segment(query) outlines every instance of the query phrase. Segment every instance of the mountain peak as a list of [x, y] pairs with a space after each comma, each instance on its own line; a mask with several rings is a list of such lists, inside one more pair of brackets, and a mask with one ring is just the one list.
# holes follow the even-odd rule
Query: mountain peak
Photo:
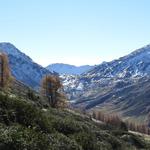
[[[16, 48], [13, 44], [7, 42], [3, 42], [1, 43], [0, 44], [0, 51], [6, 53], [8, 55], [14, 55], [12, 56], [16, 55], [14, 56], [21, 54], [23, 54], [23, 53]], [[24, 54], [24, 55], [25, 55], [26, 54]]]
[[12, 75], [18, 80], [33, 88], [38, 89], [40, 85], [40, 82], [43, 76], [47, 74], [51, 74], [51, 72], [34, 62], [32, 60], [30, 57], [23, 53], [12, 44], [11, 43], [3, 42], [4, 43], [0, 43], [0, 52], [6, 53], [7, 54], [9, 58], [9, 62]]
[[90, 69], [94, 67], [92, 66], [87, 65], [79, 66], [72, 65], [60, 63], [54, 63], [56, 64], [52, 64], [46, 67], [49, 71], [53, 72], [53, 71], [58, 73], [61, 74], [66, 74], [71, 75], [69, 74], [79, 75], [85, 72], [90, 70]]
[[0, 45], [0, 52], [6, 53], [8, 55], [15, 56], [13, 57], [21, 58], [28, 61], [32, 61], [32, 59], [24, 53], [22, 52], [12, 44], [8, 42], [1, 42]]
[[0, 42], [0, 44], [5, 46], [6, 45], [11, 47], [15, 47], [12, 43], [8, 42]]

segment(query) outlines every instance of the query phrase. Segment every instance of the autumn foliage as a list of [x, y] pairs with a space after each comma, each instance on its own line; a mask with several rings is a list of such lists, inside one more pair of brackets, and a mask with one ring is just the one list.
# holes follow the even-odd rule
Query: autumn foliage
[[123, 129], [128, 130], [129, 130], [142, 133], [150, 135], [150, 129], [148, 125], [149, 124], [136, 124], [135, 122], [131, 121], [125, 121], [125, 122], [121, 120], [121, 119], [118, 115], [114, 114], [110, 115], [111, 114], [104, 114], [103, 112], [99, 111], [93, 111], [92, 116], [93, 118], [101, 121], [107, 124], [109, 124]]
[[150, 135], [150, 129], [147, 124], [137, 124], [133, 122], [129, 121], [126, 121], [126, 124], [129, 130], [142, 133]]
[[61, 81], [60, 81], [59, 77], [50, 75], [46, 75], [42, 80], [42, 84], [41, 89], [42, 94], [43, 94], [48, 98], [49, 102], [52, 107], [65, 107], [66, 103], [66, 99], [64, 95], [60, 92], [62, 87]]
[[8, 87], [9, 84], [12, 78], [11, 75], [9, 67], [8, 59], [7, 55], [3, 54], [5, 53], [0, 53], [0, 86], [1, 88], [5, 88]]
[[102, 113], [104, 112], [98, 111], [93, 111], [92, 117], [95, 119], [99, 120], [106, 123], [107, 124], [114, 126], [117, 128], [117, 127], [124, 130], [128, 130], [126, 125], [121, 119], [118, 115], [114, 114], [110, 115]]

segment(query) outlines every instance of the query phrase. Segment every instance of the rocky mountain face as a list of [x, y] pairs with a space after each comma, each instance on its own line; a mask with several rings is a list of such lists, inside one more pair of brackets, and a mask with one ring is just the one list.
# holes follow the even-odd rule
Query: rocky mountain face
[[124, 78], [139, 77], [143, 76], [148, 75], [150, 74], [150, 45], [149, 45], [145, 47], [137, 50], [130, 54], [117, 60], [116, 60], [109, 62], [103, 63], [92, 70], [90, 71], [86, 74], [84, 75], [91, 76], [92, 76], [96, 78], [98, 77], [113, 78], [111, 77]]
[[19, 50], [13, 45], [9, 43], [0, 43], [0, 51], [6, 53], [8, 55], [9, 59], [10, 68], [13, 76], [18, 80], [31, 87], [35, 89], [38, 89], [40, 85], [40, 82], [43, 76], [47, 74], [51, 74], [51, 72], [34, 62], [33, 62], [31, 58], [26, 55]]
[[66, 86], [66, 89], [68, 84], [72, 83], [71, 87], [73, 91], [74, 90], [76, 89], [80, 91], [84, 91], [92, 89], [97, 89], [95, 88], [107, 86], [110, 84], [118, 82], [123, 82], [124, 85], [127, 85], [131, 83], [132, 82], [133, 83], [140, 78], [147, 76], [148, 78], [150, 75], [150, 45], [147, 46], [137, 50], [130, 54], [126, 56], [110, 62], [104, 62], [89, 71], [85, 73], [80, 76], [73, 76], [65, 78], [64, 77], [64, 82]]
[[49, 71], [54, 72], [52, 71], [59, 73], [59, 74], [72, 75], [81, 75], [83, 73], [88, 71], [94, 67], [94, 66], [85, 65], [81, 66], [76, 66], [67, 64], [57, 63], [56, 64], [52, 64], [46, 67]]
[[63, 77], [64, 85], [65, 85], [65, 89], [68, 93], [68, 95], [73, 101], [75, 106], [82, 107], [86, 109], [100, 109], [109, 113], [116, 112], [123, 116], [127, 118], [133, 117], [140, 121], [141, 117], [143, 117], [145, 121], [150, 110], [150, 97], [149, 93], [150, 89], [150, 44], [148, 46], [141, 48], [126, 56], [110, 62], [105, 62], [97, 66], [91, 70], [85, 73], [80, 76], [71, 76]]

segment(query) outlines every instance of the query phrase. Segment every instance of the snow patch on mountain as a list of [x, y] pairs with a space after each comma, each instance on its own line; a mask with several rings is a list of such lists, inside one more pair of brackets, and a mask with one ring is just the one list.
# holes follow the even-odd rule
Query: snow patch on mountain
[[[133, 84], [141, 78], [150, 76], [150, 45], [149, 45], [135, 51], [130, 54], [113, 61], [109, 62], [104, 62], [101, 64], [95, 67], [89, 71], [84, 73], [81, 75], [77, 77], [72, 80], [72, 78], [68, 77], [67, 81], [65, 81], [65, 85], [69, 85], [67, 83], [68, 81], [70, 88], [71, 86], [71, 91], [73, 91], [73, 95], [80, 93], [80, 96], [95, 90], [101, 87], [105, 87], [113, 85], [113, 84], [120, 87], [121, 86], [126, 86], [133, 83]], [[82, 84], [81, 88], [77, 88], [81, 86]], [[73, 85], [71, 85], [72, 82]]]

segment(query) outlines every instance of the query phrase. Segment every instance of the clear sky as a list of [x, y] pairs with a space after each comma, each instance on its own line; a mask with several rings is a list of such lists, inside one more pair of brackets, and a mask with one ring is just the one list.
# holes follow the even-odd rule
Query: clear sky
[[10, 42], [25, 53], [30, 56], [33, 60], [42, 65], [45, 66], [52, 63], [67, 63], [77, 65], [81, 65], [88, 64], [92, 65], [101, 63], [103, 61], [109, 61], [129, 53], [134, 50], [150, 43], [150, 0], [0, 0], [0, 42]]

